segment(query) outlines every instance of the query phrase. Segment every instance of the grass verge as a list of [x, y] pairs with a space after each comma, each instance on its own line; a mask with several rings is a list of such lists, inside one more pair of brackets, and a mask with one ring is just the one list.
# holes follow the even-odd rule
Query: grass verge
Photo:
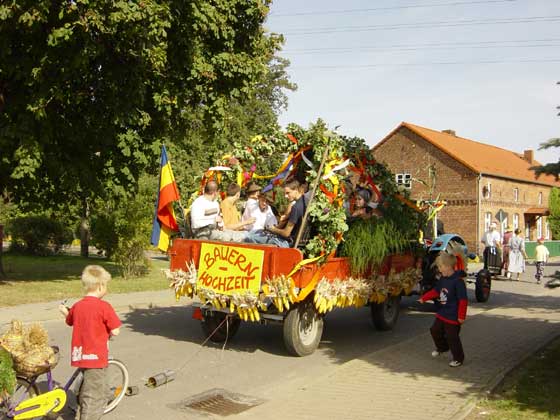
[[478, 420], [482, 419], [493, 420], [525, 420], [560, 419], [560, 400], [557, 395], [560, 388], [560, 337], [552, 342], [545, 348], [536, 353], [518, 368], [509, 374], [490, 397], [479, 402], [467, 420]]
[[0, 281], [0, 307], [4, 307], [30, 303], [43, 302], [79, 297], [83, 295], [80, 277], [83, 268], [89, 264], [99, 264], [109, 271], [113, 277], [109, 285], [109, 292], [113, 294], [141, 291], [161, 290], [168, 288], [168, 283], [160, 269], [169, 268], [169, 262], [164, 260], [152, 260], [152, 269], [144, 276], [125, 280], [119, 273], [117, 266], [113, 263], [100, 258], [84, 258], [77, 256], [63, 256], [39, 257], [5, 254], [1, 257], [7, 278]]

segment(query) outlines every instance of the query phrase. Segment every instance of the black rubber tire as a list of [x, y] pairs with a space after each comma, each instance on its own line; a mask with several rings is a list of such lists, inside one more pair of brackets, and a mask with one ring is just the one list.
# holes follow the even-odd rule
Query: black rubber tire
[[[211, 311], [203, 313], [203, 319], [201, 323], [202, 330], [207, 338], [209, 337], [210, 341], [220, 343], [225, 341], [234, 337], [240, 327], [241, 319], [232, 316], [228, 316], [223, 312]], [[226, 316], [228, 321], [222, 322]]]
[[290, 309], [284, 320], [283, 329], [283, 337], [286, 348], [291, 355], [302, 357], [312, 354], [318, 347], [322, 336], [323, 328], [323, 318], [317, 311], [312, 303], [308, 302], [304, 302]]
[[371, 303], [371, 310], [372, 322], [377, 330], [384, 331], [392, 330], [396, 324], [399, 316], [401, 296], [388, 296], [386, 300], [382, 303]]
[[476, 276], [475, 291], [475, 295], [477, 302], [487, 302], [490, 296], [491, 290], [491, 286], [492, 278], [491, 271], [483, 269], [478, 272]]

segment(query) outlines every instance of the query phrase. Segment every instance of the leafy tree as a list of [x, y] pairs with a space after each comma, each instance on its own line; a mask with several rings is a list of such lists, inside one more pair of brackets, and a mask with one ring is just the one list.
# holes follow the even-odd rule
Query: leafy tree
[[[138, 2], [103, 0], [92, 2], [85, 0], [54, 2], [47, 0], [6, 0], [0, 6], [0, 190], [8, 189], [22, 208], [48, 207], [55, 203], [79, 205], [82, 221], [83, 254], [87, 252], [87, 230], [91, 204], [95, 198], [133, 193], [139, 176], [147, 166], [156, 166], [160, 144], [203, 127], [206, 131], [223, 129], [228, 108], [233, 101], [244, 101], [268, 72], [267, 65], [281, 44], [281, 36], [265, 33], [262, 25], [267, 15], [270, 0], [143, 0]], [[194, 150], [208, 146], [201, 142], [192, 146]]]
[[560, 238], [560, 190], [556, 187], [551, 190], [549, 198], [549, 206], [550, 214], [547, 218], [552, 235], [552, 238], [555, 239]]
[[[534, 167], [532, 168], [537, 175], [546, 174], [555, 176], [558, 181], [560, 173], [560, 160], [555, 163], [550, 163], [540, 166]], [[554, 138], [540, 144], [539, 150], [548, 149], [554, 147], [560, 147], [560, 138]]]
[[210, 166], [215, 165], [225, 152], [241, 145], [248, 146], [255, 135], [262, 135], [266, 136], [275, 135], [279, 129], [277, 121], [279, 113], [287, 107], [287, 97], [285, 91], [289, 90], [294, 91], [298, 87], [290, 81], [286, 71], [290, 61], [273, 55], [267, 65], [267, 71], [246, 97], [242, 99], [232, 98], [226, 105], [223, 126], [217, 129], [200, 124], [201, 118], [193, 115], [190, 126], [182, 138], [177, 138], [167, 145], [172, 162], [173, 169], [181, 192], [186, 192], [196, 190], [203, 172]]

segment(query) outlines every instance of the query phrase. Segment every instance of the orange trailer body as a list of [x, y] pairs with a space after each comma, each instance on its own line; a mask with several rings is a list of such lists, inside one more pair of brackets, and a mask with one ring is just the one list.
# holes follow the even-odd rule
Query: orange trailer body
[[[250, 248], [264, 251], [263, 269], [261, 280], [277, 276], [290, 274], [296, 265], [303, 261], [303, 254], [299, 249], [291, 248], [281, 248], [273, 246], [238, 243], [224, 242], [224, 246], [240, 248]], [[297, 288], [303, 289], [311, 282], [314, 277], [341, 280], [351, 277], [349, 259], [344, 257], [331, 257], [323, 264], [310, 263], [302, 266], [292, 277]], [[187, 263], [193, 261], [198, 269], [202, 243], [209, 241], [191, 239], [175, 239], [169, 253], [171, 257], [170, 270], [185, 269]], [[380, 275], [386, 274], [393, 268], [397, 273], [415, 265], [415, 258], [410, 254], [390, 255], [385, 258], [380, 268]], [[211, 242], [218, 245], [222, 242]]]

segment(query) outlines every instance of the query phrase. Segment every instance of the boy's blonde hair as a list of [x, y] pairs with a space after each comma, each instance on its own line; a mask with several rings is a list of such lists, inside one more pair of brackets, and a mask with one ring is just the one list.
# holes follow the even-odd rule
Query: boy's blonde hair
[[86, 292], [92, 292], [96, 290], [100, 284], [101, 285], [106, 286], [111, 278], [111, 274], [107, 271], [100, 265], [89, 265], [84, 268], [81, 276], [82, 282], [83, 287]]
[[440, 252], [440, 253], [436, 258], [434, 263], [437, 267], [441, 267], [443, 266], [451, 268], [454, 268], [456, 264], [457, 260], [456, 256], [453, 255], [446, 252]]

